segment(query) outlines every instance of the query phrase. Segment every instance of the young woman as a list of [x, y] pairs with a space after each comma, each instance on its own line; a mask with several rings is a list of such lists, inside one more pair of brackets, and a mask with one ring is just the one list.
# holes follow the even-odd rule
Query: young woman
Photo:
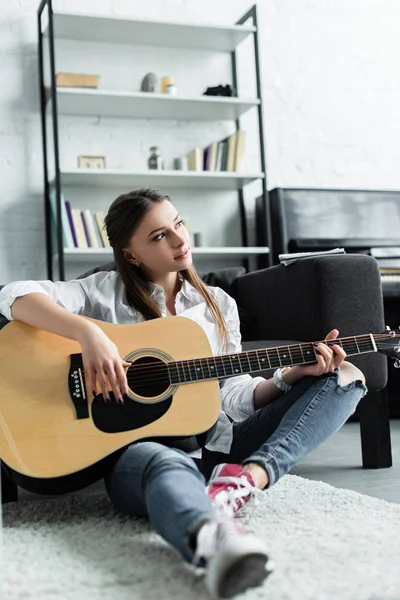
[[[345, 360], [345, 353], [339, 345], [329, 347], [324, 343], [316, 345], [316, 364], [279, 369], [271, 379], [241, 375], [220, 382], [221, 414], [211, 430], [197, 438], [204, 447], [200, 467], [172, 441], [142, 441], [134, 443], [119, 453], [105, 477], [106, 489], [116, 508], [132, 515], [149, 518], [156, 530], [188, 561], [205, 566], [207, 583], [211, 594], [229, 597], [261, 583], [271, 570], [265, 542], [237, 525], [231, 517], [248, 501], [254, 491], [270, 487], [306, 454], [338, 430], [353, 412], [366, 390], [363, 373]], [[122, 401], [129, 392], [125, 369], [130, 365], [120, 356], [116, 346], [97, 325], [79, 315], [114, 323], [133, 323], [170, 315], [182, 315], [194, 320], [206, 331], [213, 354], [236, 353], [241, 350], [238, 312], [235, 301], [219, 288], [206, 286], [193, 269], [189, 233], [168, 196], [151, 189], [140, 189], [120, 196], [112, 203], [106, 218], [106, 229], [113, 250], [117, 271], [96, 273], [84, 279], [65, 282], [18, 282], [6, 285], [0, 293], [0, 311], [9, 319], [16, 319], [80, 342], [84, 359], [87, 390], [95, 390], [97, 382], [106, 401]], [[336, 339], [338, 330], [332, 330], [326, 339]]]

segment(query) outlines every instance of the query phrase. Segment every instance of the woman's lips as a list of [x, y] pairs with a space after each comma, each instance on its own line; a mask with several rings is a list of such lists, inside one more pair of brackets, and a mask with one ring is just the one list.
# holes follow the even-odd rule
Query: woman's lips
[[190, 246], [185, 252], [185, 253], [176, 257], [175, 260], [179, 260], [187, 258], [188, 254], [189, 256], [190, 250]]

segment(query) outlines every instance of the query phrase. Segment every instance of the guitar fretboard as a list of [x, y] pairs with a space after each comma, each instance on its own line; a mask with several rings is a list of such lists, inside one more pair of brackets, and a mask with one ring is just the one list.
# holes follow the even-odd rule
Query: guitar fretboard
[[[254, 350], [250, 350], [235, 354], [213, 356], [202, 358], [171, 362], [167, 364], [171, 384], [179, 384], [212, 379], [223, 379], [228, 377], [287, 366], [291, 366], [316, 362], [315, 348], [312, 342]], [[327, 346], [340, 345], [345, 351], [348, 356], [366, 353], [375, 352], [376, 348], [373, 336], [369, 334], [326, 341]]]

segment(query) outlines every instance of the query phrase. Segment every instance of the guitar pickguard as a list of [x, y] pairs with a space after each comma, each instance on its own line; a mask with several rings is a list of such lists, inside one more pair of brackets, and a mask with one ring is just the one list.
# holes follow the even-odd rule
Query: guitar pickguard
[[93, 401], [92, 406], [92, 418], [95, 425], [98, 429], [106, 433], [115, 433], [137, 429], [149, 424], [161, 418], [169, 409], [172, 403], [173, 396], [168, 397], [160, 402], [147, 404], [125, 397], [123, 405], [117, 403], [111, 391], [110, 393], [110, 401], [106, 403], [101, 394], [97, 395]]

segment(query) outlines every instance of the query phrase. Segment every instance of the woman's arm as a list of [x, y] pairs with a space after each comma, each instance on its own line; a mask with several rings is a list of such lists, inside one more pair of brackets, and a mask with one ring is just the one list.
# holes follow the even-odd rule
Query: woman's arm
[[123, 369], [130, 365], [120, 357], [117, 347], [96, 324], [70, 311], [83, 312], [87, 301], [86, 293], [81, 285], [76, 282], [44, 282], [48, 289], [43, 288], [38, 282], [19, 282], [5, 287], [0, 293], [0, 309], [7, 318], [19, 320], [33, 326], [79, 342], [82, 349], [82, 356], [85, 367], [85, 379], [87, 391], [97, 391], [96, 379], [99, 383], [104, 399], [109, 400], [109, 387], [113, 392], [115, 397], [118, 401], [129, 392], [125, 370]]
[[61, 306], [60, 306], [47, 295], [40, 293], [31, 293], [16, 298], [10, 308], [12, 318], [26, 323], [34, 327], [46, 330], [64, 337], [78, 341], [81, 339], [83, 334], [93, 328], [94, 324], [90, 321], [70, 312]]

